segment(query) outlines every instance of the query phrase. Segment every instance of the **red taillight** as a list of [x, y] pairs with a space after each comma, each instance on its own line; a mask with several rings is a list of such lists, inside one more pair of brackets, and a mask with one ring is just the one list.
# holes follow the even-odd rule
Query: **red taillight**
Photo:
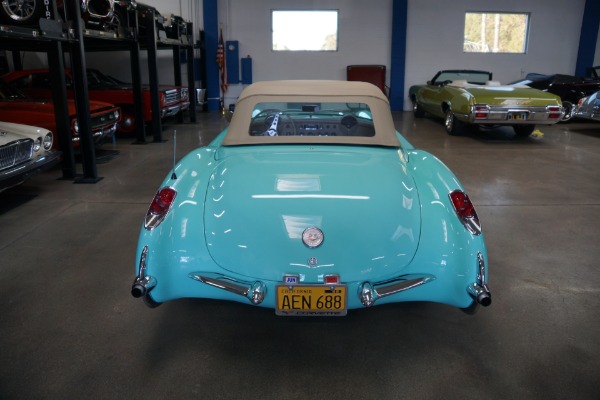
[[325, 282], [323, 283], [328, 284], [338, 284], [340, 281], [340, 279], [338, 275], [326, 275], [324, 279]]
[[450, 199], [457, 215], [465, 227], [473, 234], [478, 235], [481, 233], [481, 228], [476, 211], [467, 194], [459, 190], [455, 190], [449, 194]]
[[468, 197], [464, 192], [460, 191], [453, 191], [450, 195], [453, 205], [457, 213], [460, 217], [467, 218], [474, 217], [472, 216], [476, 215], [473, 205]]
[[488, 105], [475, 105], [471, 107], [474, 114], [474, 117], [477, 119], [487, 118], [489, 114], [490, 109]]
[[556, 106], [551, 106], [547, 108], [549, 113], [548, 117], [552, 119], [556, 119], [561, 117], [561, 112], [560, 107]]
[[176, 196], [176, 191], [168, 186], [159, 190], [155, 196], [147, 212], [144, 225], [146, 229], [151, 230], [160, 224], [164, 219], [172, 205]]
[[167, 212], [171, 205], [175, 197], [176, 193], [174, 189], [170, 188], [163, 188], [156, 194], [151, 204], [149, 209], [149, 213], [158, 214], [162, 214]]

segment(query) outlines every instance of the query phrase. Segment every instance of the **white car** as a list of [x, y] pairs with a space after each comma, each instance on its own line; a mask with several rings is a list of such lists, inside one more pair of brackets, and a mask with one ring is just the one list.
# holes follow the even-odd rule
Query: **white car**
[[18, 185], [22, 183], [31, 176], [48, 169], [57, 164], [60, 160], [60, 152], [52, 150], [53, 138], [53, 134], [47, 129], [14, 123], [0, 122], [0, 192], [14, 186]]

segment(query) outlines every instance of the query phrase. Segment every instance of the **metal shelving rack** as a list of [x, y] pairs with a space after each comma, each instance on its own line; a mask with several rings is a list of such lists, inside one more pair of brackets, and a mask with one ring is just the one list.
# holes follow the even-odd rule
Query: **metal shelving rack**
[[[0, 49], [12, 51], [15, 69], [22, 69], [19, 55], [21, 51], [47, 52], [52, 88], [58, 139], [63, 154], [62, 167], [62, 179], [68, 179], [78, 183], [95, 183], [102, 179], [97, 173], [95, 151], [91, 130], [91, 125], [85, 57], [86, 51], [128, 51], [130, 55], [132, 82], [134, 94], [134, 114], [137, 121], [144, 121], [143, 102], [143, 88], [141, 80], [140, 51], [145, 49], [148, 53], [148, 64], [151, 98], [153, 142], [163, 142], [160, 109], [159, 84], [157, 62], [157, 50], [171, 48], [173, 52], [175, 86], [182, 86], [180, 53], [184, 48], [187, 53], [189, 109], [190, 122], [196, 122], [196, 104], [192, 97], [195, 92], [192, 24], [188, 24], [187, 33], [176, 38], [167, 38], [157, 33], [156, 22], [160, 16], [149, 12], [146, 19], [145, 38], [141, 38], [135, 10], [129, 10], [129, 20], [134, 22], [134, 26], [122, 28], [117, 32], [108, 32], [89, 29], [84, 26], [79, 7], [72, 7], [76, 2], [67, 2], [71, 7], [62, 9], [64, 20], [60, 18], [55, 0], [52, 6], [54, 18], [40, 20], [39, 29], [0, 25]], [[71, 143], [71, 135], [64, 69], [64, 53], [69, 53], [74, 81], [75, 101], [79, 126], [83, 174], [76, 174], [75, 155]], [[141, 144], [147, 143], [144, 123], [136, 123], [136, 143]], [[183, 123], [183, 115], [179, 115], [178, 121]]]

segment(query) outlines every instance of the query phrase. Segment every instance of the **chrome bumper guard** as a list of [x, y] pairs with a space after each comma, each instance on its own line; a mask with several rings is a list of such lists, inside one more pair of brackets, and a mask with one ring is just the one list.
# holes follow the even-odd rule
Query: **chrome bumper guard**
[[169, 106], [162, 109], [161, 110], [161, 116], [162, 118], [169, 117], [177, 115], [180, 111], [182, 106], [178, 105], [173, 105], [175, 106]]
[[213, 287], [227, 291], [247, 298], [252, 304], [257, 305], [263, 302], [266, 295], [267, 289], [266, 285], [260, 281], [250, 282], [241, 281], [221, 274], [196, 272], [188, 275], [190, 278]]
[[491, 293], [488, 287], [486, 282], [485, 269], [485, 264], [482, 253], [478, 253], [477, 257], [478, 269], [479, 269], [476, 282], [471, 283], [467, 287], [467, 292], [480, 304], [485, 307], [490, 306], [492, 301], [491, 297]]
[[148, 251], [148, 246], [145, 246], [142, 251], [138, 270], [138, 274], [135, 279], [132, 285], [131, 293], [133, 297], [138, 298], [145, 296], [149, 292], [155, 287], [157, 282], [155, 278], [151, 276], [146, 276], [146, 262]]
[[358, 294], [361, 301], [364, 306], [367, 307], [374, 305], [377, 300], [384, 297], [414, 288], [435, 280], [435, 276], [426, 274], [420, 275], [406, 275], [386, 281], [373, 284], [369, 282], [365, 282], [360, 285]]

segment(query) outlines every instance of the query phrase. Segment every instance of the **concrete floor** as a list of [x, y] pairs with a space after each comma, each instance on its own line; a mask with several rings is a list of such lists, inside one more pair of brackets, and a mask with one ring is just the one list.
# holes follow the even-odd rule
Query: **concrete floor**
[[[476, 206], [484, 227], [489, 254], [493, 305], [472, 317], [445, 305], [424, 303], [391, 305], [350, 312], [345, 318], [277, 318], [272, 311], [234, 303], [180, 299], [151, 310], [129, 294], [135, 266], [134, 254], [140, 225], [152, 196], [171, 165], [171, 140], [162, 144], [134, 145], [124, 138], [103, 147], [121, 154], [97, 166], [103, 180], [93, 185], [57, 180], [61, 172], [52, 170], [0, 195], [0, 399], [169, 399], [173, 398], [352, 399], [600, 399], [600, 242], [600, 123], [580, 122], [540, 128], [544, 137], [513, 140], [508, 128], [460, 137], [448, 137], [440, 121], [413, 118], [411, 113], [396, 113], [396, 126], [414, 145], [436, 154], [458, 175]], [[169, 140], [174, 127], [178, 132], [178, 155], [207, 142], [225, 125], [218, 114], [199, 114], [199, 123], [167, 126], [163, 135]]]

